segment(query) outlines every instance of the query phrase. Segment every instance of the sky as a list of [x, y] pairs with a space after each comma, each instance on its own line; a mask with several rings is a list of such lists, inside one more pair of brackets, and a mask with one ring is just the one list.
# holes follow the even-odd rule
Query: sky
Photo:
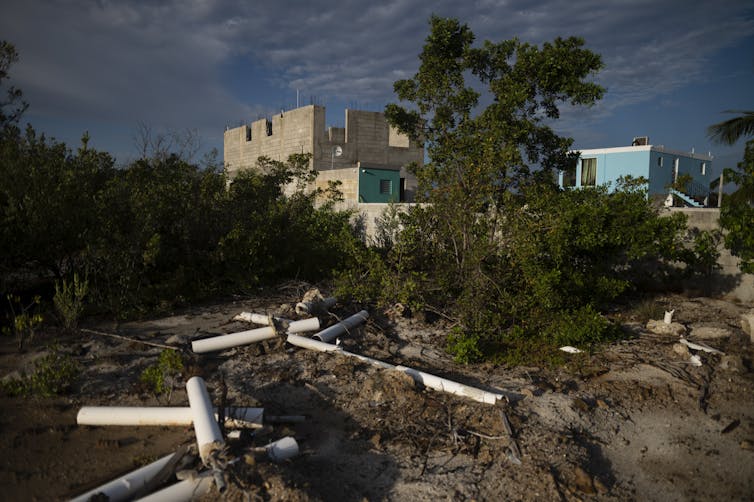
[[85, 131], [91, 135], [90, 146], [111, 152], [122, 164], [138, 156], [136, 137], [140, 124], [156, 131], [196, 130], [205, 151], [216, 147], [222, 156], [222, 131], [297, 106], [313, 103], [327, 106], [328, 125], [343, 127], [345, 107], [380, 111], [395, 98], [392, 83], [415, 74], [431, 14], [456, 18], [469, 25], [479, 43], [514, 38], [537, 44], [559, 37], [583, 36], [587, 48], [601, 55], [605, 66], [593, 79], [607, 89], [604, 99], [591, 108], [565, 108], [559, 121], [552, 125], [559, 133], [573, 138], [575, 149], [627, 146], [635, 136], [649, 136], [650, 143], [681, 151], [712, 152], [714, 170], [734, 166], [743, 156], [744, 140], [729, 148], [709, 142], [706, 127], [731, 117], [724, 110], [754, 110], [754, 4], [749, 0], [600, 0], [364, 1], [247, 1], [175, 0], [153, 1], [67, 0], [3, 0], [0, 37], [14, 44], [21, 58], [11, 69], [12, 83], [22, 89], [30, 106], [22, 120], [75, 149]]

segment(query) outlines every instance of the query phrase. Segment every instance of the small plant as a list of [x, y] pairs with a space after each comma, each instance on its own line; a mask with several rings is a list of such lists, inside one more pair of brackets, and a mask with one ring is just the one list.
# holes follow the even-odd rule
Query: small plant
[[74, 274], [72, 283], [63, 278], [61, 283], [55, 283], [55, 293], [53, 299], [54, 305], [62, 320], [64, 329], [69, 332], [74, 330], [78, 327], [78, 322], [84, 310], [84, 300], [88, 292], [88, 280], [79, 278], [78, 274]]
[[180, 354], [174, 350], [165, 349], [161, 353], [156, 364], [148, 367], [141, 373], [140, 380], [149, 390], [157, 396], [167, 393], [167, 400], [170, 401], [170, 397], [174, 386], [174, 382], [181, 374], [184, 370], [184, 365]]
[[722, 234], [719, 230], [705, 231], [695, 229], [692, 233], [693, 239], [693, 259], [692, 268], [705, 279], [709, 279], [712, 275], [714, 271], [721, 268], [718, 262], [720, 255], [718, 247], [722, 239]]
[[11, 335], [16, 337], [18, 341], [18, 350], [22, 351], [25, 341], [32, 341], [36, 329], [43, 321], [43, 317], [37, 311], [41, 302], [41, 296], [34, 296], [30, 303], [25, 306], [19, 296], [8, 294], [6, 297], [10, 307], [11, 321], [11, 326], [2, 328], [3, 333], [7, 335]]
[[652, 298], [648, 299], [645, 299], [638, 303], [633, 309], [633, 315], [639, 322], [644, 323], [648, 322], [650, 320], [655, 320], [662, 319], [665, 311], [663, 306]]
[[69, 391], [80, 371], [79, 365], [70, 355], [62, 353], [57, 346], [52, 346], [48, 354], [35, 361], [33, 372], [18, 379], [12, 379], [2, 383], [2, 393], [13, 396], [30, 396], [49, 397], [65, 393]]

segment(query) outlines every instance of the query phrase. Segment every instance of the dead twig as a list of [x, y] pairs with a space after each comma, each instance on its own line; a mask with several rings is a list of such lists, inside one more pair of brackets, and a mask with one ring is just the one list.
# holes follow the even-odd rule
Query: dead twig
[[121, 335], [94, 330], [85, 328], [81, 328], [80, 331], [92, 334], [111, 337], [130, 342], [137, 343], [160, 348], [172, 350], [181, 350], [180, 347], [172, 346], [169, 345], [146, 341], [128, 337]]
[[521, 466], [521, 453], [516, 441], [514, 432], [509, 421], [507, 416], [503, 410], [501, 410], [501, 415], [504, 427], [509, 438], [510, 442], [508, 446], [509, 450], [509, 459], [514, 463]]

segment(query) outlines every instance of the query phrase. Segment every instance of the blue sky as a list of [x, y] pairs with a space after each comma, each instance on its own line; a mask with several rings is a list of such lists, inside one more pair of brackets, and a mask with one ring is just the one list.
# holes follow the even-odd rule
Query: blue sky
[[729, 148], [709, 143], [705, 127], [728, 117], [721, 112], [728, 109], [754, 109], [754, 4], [750, 1], [633, 0], [629, 1], [581, 0], [386, 1], [325, 2], [321, 0], [265, 2], [182, 0], [117, 2], [106, 0], [4, 0], [0, 25], [0, 37], [15, 44], [21, 59], [11, 70], [14, 84], [23, 90], [30, 107], [24, 118], [38, 130], [76, 147], [83, 131], [89, 131], [92, 146], [112, 152], [122, 163], [137, 155], [134, 139], [139, 122], [157, 130], [197, 129], [205, 150], [216, 146], [221, 152], [224, 127], [252, 121], [296, 104], [297, 89], [303, 106], [313, 100], [328, 107], [328, 125], [343, 126], [344, 107], [380, 110], [393, 99], [392, 82], [414, 74], [431, 14], [458, 18], [469, 25], [479, 40], [498, 41], [514, 37], [537, 44], [559, 36], [582, 36], [590, 49], [601, 54], [606, 68], [594, 78], [609, 90], [602, 102], [589, 109], [566, 109], [555, 129], [575, 139], [577, 149], [628, 145], [634, 136], [650, 136], [650, 142], [679, 150], [712, 151], [715, 169], [733, 166], [742, 157], [743, 141]]

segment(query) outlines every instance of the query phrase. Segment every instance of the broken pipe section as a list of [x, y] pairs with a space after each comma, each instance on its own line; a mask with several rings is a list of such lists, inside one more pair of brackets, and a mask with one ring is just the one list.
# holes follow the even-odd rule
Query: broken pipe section
[[205, 465], [210, 465], [210, 458], [214, 452], [221, 449], [224, 445], [224, 441], [214, 414], [214, 410], [208, 394], [204, 380], [200, 377], [192, 377], [187, 381], [186, 388], [189, 402], [192, 414], [196, 438], [200, 456]]
[[363, 310], [340, 322], [321, 331], [311, 337], [317, 340], [328, 343], [333, 341], [342, 334], [346, 333], [350, 330], [363, 323], [368, 319], [369, 315], [367, 311]]
[[169, 462], [174, 454], [170, 454], [156, 461], [122, 476], [108, 483], [83, 494], [71, 500], [71, 502], [87, 502], [91, 500], [107, 500], [113, 502], [128, 500], [133, 498], [134, 494], [148, 484]]
[[[269, 339], [275, 338], [277, 335], [275, 327], [271, 326], [265, 326], [265, 327], [224, 335], [198, 340], [192, 342], [192, 350], [196, 353], [203, 353], [223, 350], [234, 347], [258, 342]], [[319, 318], [314, 318], [290, 322], [287, 328], [287, 332], [292, 333], [299, 333], [319, 329]]]

